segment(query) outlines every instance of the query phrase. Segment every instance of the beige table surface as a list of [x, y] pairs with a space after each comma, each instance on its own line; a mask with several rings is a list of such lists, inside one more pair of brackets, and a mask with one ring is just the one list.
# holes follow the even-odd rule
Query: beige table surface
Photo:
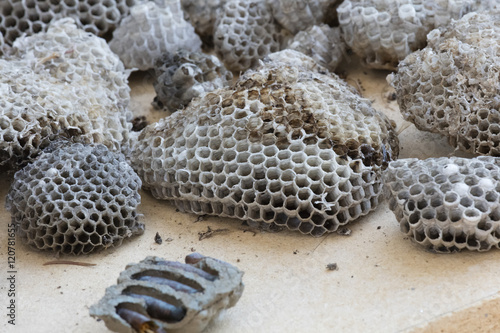
[[[17, 292], [17, 315], [15, 328], [7, 324], [7, 264], [6, 231], [10, 216], [1, 204], [0, 211], [2, 225], [0, 233], [0, 332], [107, 332], [105, 325], [88, 316], [88, 308], [103, 296], [106, 287], [113, 284], [126, 264], [139, 261], [150, 254], [173, 260], [181, 260], [193, 250], [233, 263], [244, 271], [245, 290], [238, 304], [224, 313], [208, 327], [209, 332], [500, 332], [500, 264], [499, 252], [495, 250], [485, 253], [462, 253], [447, 255], [429, 253], [412, 243], [400, 231], [394, 216], [385, 203], [372, 213], [349, 226], [352, 231], [350, 236], [332, 234], [318, 239], [287, 231], [273, 233], [258, 231], [253, 232], [236, 220], [208, 217], [198, 221], [197, 216], [178, 212], [170, 204], [154, 199], [148, 192], [143, 192], [141, 209], [146, 227], [144, 235], [127, 242], [123, 246], [88, 256], [58, 258], [95, 263], [93, 267], [58, 265], [43, 266], [43, 263], [58, 259], [51, 253], [34, 251], [20, 243], [16, 244]], [[366, 70], [351, 62], [347, 75], [347, 81], [360, 89], [364, 97], [373, 100], [376, 108], [384, 112], [402, 128], [408, 125], [400, 116], [396, 102], [388, 99], [392, 91], [385, 81], [386, 72]], [[440, 136], [417, 131], [412, 124], [401, 133], [401, 157], [417, 157], [446, 156], [455, 152]], [[148, 73], [135, 73], [131, 78], [133, 112], [138, 115], [145, 114], [151, 122], [167, 114], [150, 108], [154, 92]], [[200, 241], [198, 234], [208, 228], [228, 230]], [[4, 201], [10, 182], [4, 174], [0, 180], [0, 198]], [[156, 231], [164, 238], [160, 246], [154, 242]], [[329, 272], [325, 266], [336, 262], [338, 270]]]

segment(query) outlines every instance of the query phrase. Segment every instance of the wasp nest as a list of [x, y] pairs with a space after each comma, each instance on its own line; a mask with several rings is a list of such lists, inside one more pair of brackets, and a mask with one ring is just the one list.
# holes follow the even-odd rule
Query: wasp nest
[[113, 51], [118, 54], [127, 68], [136, 68], [140, 70], [146, 70], [154, 67], [156, 59], [167, 53], [173, 53], [180, 49], [184, 49], [190, 51], [201, 51], [201, 40], [195, 32], [193, 26], [188, 22], [184, 18], [180, 3], [180, 0], [155, 0], [138, 4], [130, 9], [130, 15], [123, 19], [118, 28], [114, 31], [110, 46]]
[[434, 0], [430, 1], [414, 0], [381, 1], [375, 0], [346, 0], [337, 9], [340, 24], [346, 44], [361, 58], [366, 66], [374, 68], [395, 69], [399, 62], [412, 52], [425, 46], [427, 33], [437, 27], [448, 24], [451, 19], [457, 19], [470, 10], [473, 0]]
[[342, 59], [345, 52], [345, 46], [340, 34], [340, 28], [332, 28], [325, 24], [318, 26], [313, 26], [304, 31], [297, 33], [293, 38], [289, 40], [287, 48], [301, 52], [313, 58], [316, 62], [332, 71], [334, 71]]
[[376, 206], [381, 191], [380, 171], [383, 164], [398, 155], [397, 137], [388, 119], [372, 108], [368, 100], [363, 99], [335, 75], [323, 74], [311, 70], [316, 64], [311, 58], [290, 49], [270, 56], [270, 60], [257, 71], [249, 71], [241, 76], [234, 87], [217, 90], [192, 101], [186, 108], [145, 128], [133, 150], [132, 160], [147, 189], [151, 190], [155, 197], [172, 201], [182, 211], [231, 217], [269, 224], [273, 223], [316, 236], [335, 231], [338, 227], [366, 214]]
[[101, 143], [117, 151], [128, 137], [131, 124], [127, 122], [131, 115], [128, 109], [129, 99], [128, 75], [118, 57], [112, 53], [104, 40], [77, 28], [72, 19], [63, 19], [52, 24], [47, 32], [17, 39], [9, 57], [0, 59], [0, 107], [2, 111], [0, 115], [0, 168], [17, 168], [36, 157], [41, 150], [58, 137], [71, 137], [75, 140], [87, 143]]
[[216, 56], [197, 52], [187, 52], [182, 50], [174, 54], [167, 53], [157, 61], [155, 69], [156, 79], [154, 85], [157, 95], [154, 100], [153, 105], [160, 109], [166, 107], [171, 111], [175, 111], [187, 105], [193, 98], [205, 93], [227, 85], [232, 81], [232, 73], [226, 69]]
[[131, 333], [136, 332], [184, 332], [188, 333], [201, 332], [222, 310], [234, 306], [241, 296], [244, 288], [242, 281], [243, 273], [235, 267], [219, 260], [193, 253], [185, 258], [186, 264], [166, 260], [156, 257], [148, 257], [137, 264], [130, 264], [120, 275], [117, 284], [106, 289], [105, 296], [95, 305], [90, 308], [90, 315], [102, 319], [111, 331]]
[[15, 174], [13, 183], [7, 197], [7, 209], [12, 213], [12, 220], [16, 224], [19, 236], [30, 245], [42, 250], [50, 249], [65, 254], [85, 254], [103, 248], [120, 245], [123, 239], [143, 232], [144, 227], [138, 220], [136, 209], [140, 202], [140, 196], [138, 191], [141, 187], [141, 180], [125, 160], [123, 154], [110, 152], [104, 145], [92, 146], [59, 142], [49, 147], [38, 159]]
[[300, 31], [305, 30], [314, 25], [318, 25], [322, 23], [326, 17], [334, 15], [335, 5], [338, 0], [273, 0], [268, 1], [271, 6], [273, 15], [277, 22], [292, 33], [295, 34]]
[[13, 41], [24, 33], [30, 35], [42, 31], [46, 31], [51, 22], [61, 18], [70, 17], [74, 19], [79, 27], [94, 34], [103, 35], [107, 32], [113, 30], [117, 25], [121, 18], [128, 14], [129, 8], [137, 1], [133, 0], [94, 0], [88, 1], [66, 0], [62, 1], [36, 0], [2, 0], [0, 11], [0, 34], [4, 35], [4, 40], [8, 45], [12, 45]]
[[418, 243], [430, 249], [440, 252], [452, 252], [463, 249], [485, 251], [493, 247], [499, 248], [500, 240], [500, 206], [499, 202], [500, 182], [500, 159], [484, 156], [472, 159], [454, 157], [446, 158], [431, 158], [426, 160], [408, 159], [400, 160], [390, 163], [389, 168], [385, 171], [384, 178], [386, 189], [390, 196], [389, 206], [394, 212], [400, 224], [401, 230]]
[[471, 13], [459, 20], [453, 22], [449, 27], [432, 31], [428, 37], [429, 45], [424, 49], [408, 56], [400, 65], [396, 74], [389, 78], [397, 93], [397, 100], [404, 118], [414, 123], [418, 129], [439, 133], [448, 136], [450, 144], [468, 152], [500, 156], [500, 78], [497, 71], [492, 69], [500, 67], [500, 14], [492, 15]]
[[194, 27], [196, 32], [205, 40], [210, 40], [213, 38], [215, 23], [217, 19], [217, 16], [227, 0], [181, 0], [181, 4], [183, 9], [187, 15], [187, 18]]
[[216, 24], [214, 39], [215, 49], [223, 60], [227, 68], [232, 71], [243, 71], [257, 64], [258, 60], [270, 53], [279, 51], [283, 37], [273, 19], [270, 8], [266, 1], [258, 0], [229, 0], [223, 8], [220, 18]]

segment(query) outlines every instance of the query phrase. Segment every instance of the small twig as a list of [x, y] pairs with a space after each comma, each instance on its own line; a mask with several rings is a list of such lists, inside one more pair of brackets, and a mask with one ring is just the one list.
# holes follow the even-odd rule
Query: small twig
[[40, 60], [39, 63], [42, 64], [46, 62], [60, 57], [60, 55], [56, 53], [52, 53], [52, 54]]
[[402, 126], [401, 127], [397, 133], [398, 136], [403, 132], [409, 127], [413, 124], [409, 122], [407, 123]]
[[323, 243], [330, 234], [328, 233], [327, 235], [323, 237], [323, 238], [315, 247], [311, 252], [312, 253], [314, 253], [319, 246]]
[[47, 265], [55, 265], [59, 264], [66, 265], [88, 266], [96, 266], [96, 264], [90, 263], [81, 262], [65, 260], [57, 260], [53, 261], [46, 262], [42, 265], [46, 266]]
[[249, 232], [253, 233], [253, 237], [254, 236], [258, 233], [253, 229], [255, 228], [251, 228], [243, 229], [245, 228], [240, 228], [240, 230], [242, 230], [245, 234], [245, 232]]
[[207, 215], [199, 215], [198, 217], [197, 215], [197, 219], [192, 223], [198, 223], [196, 222], [204, 221], [206, 216]]
[[212, 237], [214, 234], [228, 231], [230, 229], [217, 229], [213, 230], [208, 226], [206, 232], [200, 232], [198, 233], [199, 237], [199, 241], [203, 240], [204, 239]]

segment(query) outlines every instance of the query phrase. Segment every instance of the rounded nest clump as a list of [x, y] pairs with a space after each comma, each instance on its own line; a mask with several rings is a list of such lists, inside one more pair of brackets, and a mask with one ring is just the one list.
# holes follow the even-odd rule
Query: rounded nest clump
[[124, 18], [117, 29], [113, 32], [113, 37], [109, 44], [111, 49], [118, 55], [127, 68], [135, 68], [141, 70], [146, 70], [154, 67], [155, 61], [165, 53], [173, 53], [180, 49], [184, 49], [190, 51], [201, 51], [201, 41], [199, 37], [195, 32], [193, 26], [188, 22], [184, 18], [180, 3], [180, 0], [156, 0], [140, 3], [130, 9], [130, 15]]
[[295, 34], [308, 28], [314, 25], [318, 25], [324, 22], [327, 17], [335, 16], [335, 9], [340, 1], [338, 0], [273, 0], [268, 1], [272, 9], [273, 18], [286, 29], [292, 33]]
[[[19, 37], [24, 33], [30, 35], [42, 31], [46, 31], [50, 23], [59, 19], [69, 17], [75, 19], [77, 25], [84, 30], [101, 36], [114, 29], [122, 18], [129, 13], [129, 8], [137, 2], [136, 0], [93, 0], [89, 1], [83, 0], [66, 0], [62, 1], [42, 0], [2, 0], [0, 11], [0, 33], [4, 38], [4, 42], [11, 46], [15, 39]], [[0, 48], [4, 44], [0, 42]]]
[[260, 59], [271, 53], [279, 51], [282, 43], [284, 42], [284, 37], [280, 32], [279, 28], [274, 22], [269, 6], [266, 1], [256, 0], [228, 0], [219, 15], [219, 19], [216, 24], [214, 38], [215, 50], [223, 60], [227, 68], [232, 71], [243, 71], [256, 65]]
[[400, 223], [401, 231], [426, 248], [439, 252], [452, 252], [464, 249], [482, 251], [486, 251], [493, 247], [500, 248], [500, 206], [499, 202], [500, 192], [500, 159], [485, 156], [472, 159], [453, 157], [431, 158], [426, 160], [404, 159], [390, 163], [384, 174], [386, 189], [390, 197], [389, 206]]
[[472, 9], [473, 0], [433, 0], [429, 1], [415, 0], [380, 1], [376, 0], [345, 0], [337, 9], [340, 26], [347, 44], [362, 60], [367, 67], [385, 69], [395, 69], [399, 62], [412, 52], [426, 46], [426, 34], [433, 29], [447, 24], [453, 19], [458, 19]]
[[43, 251], [48, 249], [65, 254], [85, 254], [103, 248], [120, 245], [124, 238], [143, 233], [144, 227], [138, 220], [136, 209], [140, 202], [140, 196], [138, 192], [141, 187], [141, 181], [131, 167], [126, 163], [123, 155], [110, 152], [104, 145], [88, 146], [80, 144], [56, 143], [44, 151], [36, 161], [17, 172], [7, 197], [7, 209], [12, 213], [12, 220], [16, 225], [19, 236], [28, 244]]
[[345, 52], [345, 44], [341, 37], [340, 28], [332, 28], [325, 24], [318, 26], [313, 26], [304, 31], [297, 33], [293, 38], [289, 40], [287, 48], [301, 52], [313, 58], [317, 63], [333, 72], [339, 64], [341, 62]]
[[197, 34], [199, 34], [204, 41], [210, 41], [211, 45], [214, 32], [215, 23], [216, 23], [219, 12], [226, 2], [228, 0], [181, 0], [182, 8], [186, 14], [186, 18], [194, 27]]
[[316, 236], [335, 231], [338, 227], [366, 214], [377, 206], [381, 187], [380, 171], [384, 164], [398, 155], [398, 141], [390, 121], [381, 113], [373, 109], [369, 101], [362, 98], [334, 74], [320, 74], [328, 71], [318, 66], [311, 58], [295, 51], [287, 50], [273, 55], [260, 69], [243, 74], [234, 87], [216, 90], [192, 101], [186, 108], [145, 128], [133, 150], [131, 159], [145, 186], [155, 197], [172, 201], [182, 211], [231, 217], [282, 226]]
[[9, 56], [0, 59], [0, 107], [2, 111], [0, 115], [0, 168], [16, 169], [35, 158], [43, 148], [59, 137], [70, 137], [75, 141], [86, 143], [104, 143], [108, 148], [119, 150], [128, 142], [131, 125], [128, 121], [132, 116], [128, 108], [130, 99], [127, 79], [128, 75], [119, 59], [109, 48], [105, 40], [77, 28], [72, 19], [63, 19], [53, 23], [47, 32], [17, 39]]
[[156, 257], [148, 257], [139, 263], [127, 265], [126, 270], [121, 273], [116, 285], [107, 288], [104, 297], [89, 309], [91, 316], [102, 319], [110, 330], [118, 332], [202, 332], [209, 323], [220, 314], [222, 310], [235, 306], [243, 293], [244, 287], [242, 280], [243, 272], [228, 263], [194, 253], [185, 258], [186, 265], [179, 262], [169, 261]]
[[175, 111], [184, 107], [194, 98], [202, 94], [228, 85], [232, 79], [232, 73], [226, 69], [216, 56], [197, 52], [189, 52], [182, 50], [174, 54], [167, 53], [156, 62], [155, 71], [156, 79], [154, 85], [157, 95], [154, 100], [153, 105], [157, 108], [161, 109], [165, 107], [171, 111]]
[[474, 153], [500, 156], [500, 78], [499, 74], [500, 60], [500, 14], [492, 15], [471, 13], [447, 27], [434, 30], [428, 36], [429, 45], [424, 49], [408, 56], [399, 66], [398, 72], [389, 78], [397, 93], [397, 100], [404, 118], [414, 123], [418, 129], [439, 133], [448, 136], [450, 144], [462, 150]]

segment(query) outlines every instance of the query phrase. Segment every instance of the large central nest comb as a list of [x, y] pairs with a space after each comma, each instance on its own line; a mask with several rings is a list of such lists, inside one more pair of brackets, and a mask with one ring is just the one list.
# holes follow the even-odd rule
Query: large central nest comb
[[398, 140], [389, 120], [371, 107], [370, 102], [362, 98], [336, 76], [317, 66], [312, 59], [295, 51], [287, 50], [274, 54], [258, 70], [246, 72], [233, 87], [216, 90], [192, 101], [188, 107], [144, 129], [132, 151], [132, 164], [144, 181], [144, 185], [155, 197], [172, 201], [182, 211], [231, 217], [257, 222], [273, 223], [316, 236], [335, 231], [338, 227], [366, 214], [376, 206], [381, 189], [380, 171], [384, 164], [398, 156]]

